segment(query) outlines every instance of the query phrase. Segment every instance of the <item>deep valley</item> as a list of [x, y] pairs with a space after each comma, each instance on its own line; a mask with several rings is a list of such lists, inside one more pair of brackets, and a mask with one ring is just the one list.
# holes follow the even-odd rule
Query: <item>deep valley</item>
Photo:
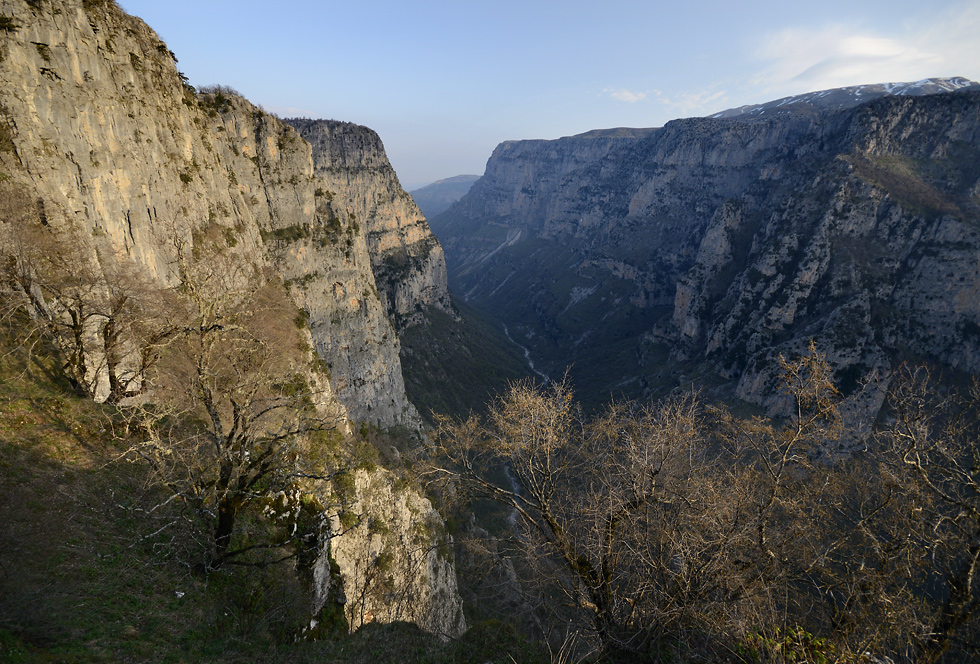
[[827, 90], [646, 128], [597, 129], [556, 140], [504, 141], [491, 153], [484, 175], [447, 178], [409, 194], [403, 189], [378, 132], [353, 122], [276, 116], [227, 86], [193, 87], [159, 34], [111, 0], [7, 0], [0, 5], [0, 662], [415, 662], [432, 664], [658, 662], [930, 664], [980, 662], [980, 90], [980, 84], [958, 77]]

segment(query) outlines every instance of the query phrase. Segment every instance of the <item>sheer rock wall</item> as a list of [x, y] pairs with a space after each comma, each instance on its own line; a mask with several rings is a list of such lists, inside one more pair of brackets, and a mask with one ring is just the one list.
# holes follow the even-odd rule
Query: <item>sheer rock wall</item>
[[[328, 390], [353, 422], [416, 427], [419, 417], [405, 395], [394, 318], [408, 320], [423, 304], [448, 303], [441, 249], [407, 195], [400, 189], [377, 137], [368, 130], [357, 130], [371, 138], [371, 167], [342, 161], [351, 153], [340, 154], [325, 170], [314, 158], [314, 150], [298, 131], [225, 88], [197, 92], [184, 84], [173, 54], [148, 26], [109, 1], [47, 0], [42, 3], [11, 0], [3, 3], [4, 29], [0, 34], [0, 176], [29, 188], [50, 225], [71, 227], [93, 242], [78, 245], [79, 260], [95, 260], [95, 246], [135, 262], [143, 272], [164, 284], [175, 284], [176, 242], [190, 248], [204, 238], [221, 241], [246, 264], [277, 270], [310, 319], [313, 343], [329, 369]], [[462, 628], [451, 560], [395, 579], [399, 594], [430, 598], [413, 612], [396, 614], [438, 632], [456, 636]], [[411, 488], [401, 487], [392, 499], [412, 506], [411, 514], [390, 520], [398, 537], [418, 539], [419, 528], [435, 539], [439, 517], [427, 500]], [[394, 274], [384, 268], [391, 253], [401, 250], [418, 259], [418, 268]], [[391, 473], [381, 467], [362, 477], [362, 485], [394, 485]], [[340, 567], [345, 586], [360, 584], [354, 563]], [[344, 552], [352, 547], [342, 535], [332, 539], [331, 548]], [[363, 500], [369, 511], [388, 509]], [[313, 594], [326, 602], [326, 586]], [[378, 616], [389, 615], [376, 603]]]

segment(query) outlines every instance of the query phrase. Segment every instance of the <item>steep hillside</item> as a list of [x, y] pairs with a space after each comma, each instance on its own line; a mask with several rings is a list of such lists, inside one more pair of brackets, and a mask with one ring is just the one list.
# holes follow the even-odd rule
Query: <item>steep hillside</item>
[[[615, 392], [641, 397], [689, 380], [772, 407], [774, 357], [780, 353], [796, 354], [812, 336], [830, 357], [845, 391], [853, 393], [861, 380], [909, 358], [929, 360], [966, 372], [980, 371], [980, 309], [977, 305], [980, 199], [980, 93], [967, 91], [929, 96], [887, 96], [851, 109], [743, 118], [677, 120], [660, 129], [599, 131], [554, 141], [507, 142], [495, 149], [485, 175], [459, 203], [430, 222], [446, 248], [452, 286], [473, 305], [499, 316], [547, 374], [560, 374], [567, 366], [585, 398], [599, 402]], [[876, 404], [870, 393], [861, 410], [873, 413]]]
[[431, 421], [436, 414], [465, 418], [472, 413], [481, 412], [497, 397], [505, 393], [509, 383], [534, 377], [518, 346], [509, 340], [497, 320], [463, 303], [457, 303], [455, 316], [433, 307], [425, 312], [425, 323], [408, 328], [402, 335], [402, 356], [407, 392], [423, 417]]
[[[395, 319], [407, 321], [424, 306], [448, 304], [439, 245], [395, 179], [377, 137], [367, 130], [347, 132], [357, 141], [368, 134], [369, 167], [349, 150], [325, 167], [300, 133], [224, 87], [195, 91], [175, 67], [176, 57], [151, 29], [109, 0], [17, 0], [3, 4], [0, 30], [0, 173], [6, 204], [16, 192], [22, 209], [4, 208], [0, 225], [5, 259], [19, 260], [6, 241], [20, 233], [27, 218], [66, 247], [62, 273], [94, 274], [94, 294], [123, 272], [177, 297], [189, 297], [184, 264], [192, 257], [206, 268], [232, 265], [235, 273], [197, 282], [216, 290], [223, 276], [234, 287], [247, 278], [285, 284], [269, 288], [269, 311], [286, 312], [301, 333], [300, 352], [312, 345], [320, 356], [300, 379], [316, 386], [340, 433], [397, 426], [417, 429], [419, 416], [405, 394]], [[384, 469], [364, 461], [353, 477], [351, 497], [364, 519], [352, 525], [333, 524], [328, 549], [319, 552], [313, 614], [327, 601], [340, 602], [328, 560], [342, 560], [340, 572], [348, 594], [348, 622], [411, 620], [432, 631], [453, 635], [465, 628], [451, 558], [438, 553], [445, 534], [437, 513], [419, 491]], [[114, 335], [105, 312], [95, 312], [78, 324], [78, 342], [86, 348], [75, 363], [99, 400], [112, 396], [112, 364], [137, 362], [130, 342], [122, 360], [98, 349]], [[411, 267], [394, 271], [392, 255], [403, 253]], [[390, 526], [382, 533], [368, 530], [368, 521], [382, 520]], [[414, 601], [394, 603], [392, 589]], [[211, 255], [221, 255], [221, 264], [206, 265]], [[288, 394], [291, 385], [279, 382], [275, 389]], [[281, 356], [296, 354], [291, 346]]]

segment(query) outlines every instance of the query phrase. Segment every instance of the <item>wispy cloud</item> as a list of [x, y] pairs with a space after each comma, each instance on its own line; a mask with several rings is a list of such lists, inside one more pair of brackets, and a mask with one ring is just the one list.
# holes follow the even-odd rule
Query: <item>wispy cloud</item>
[[937, 53], [912, 41], [867, 34], [855, 33], [844, 27], [832, 27], [817, 31], [787, 29], [770, 37], [760, 51], [760, 57], [771, 65], [758, 76], [756, 82], [768, 89], [791, 87], [794, 91], [801, 92], [859, 84], [911, 80], [953, 72], [942, 72], [943, 57]]
[[713, 109], [724, 102], [727, 96], [725, 90], [717, 90], [714, 85], [705, 89], [696, 91], [680, 91], [668, 94], [659, 90], [655, 91], [657, 102], [676, 112], [689, 115], [700, 113]]
[[717, 89], [717, 85], [713, 85], [701, 90], [689, 91], [684, 90], [666, 91], [655, 89], [647, 91], [636, 91], [620, 88], [607, 88], [603, 90], [603, 94], [620, 101], [632, 104], [643, 101], [654, 104], [667, 110], [669, 117], [689, 116], [714, 110], [724, 103], [726, 96], [726, 91]]
[[770, 35], [756, 52], [763, 68], [749, 82], [751, 87], [770, 96], [777, 96], [868, 83], [911, 81], [934, 76], [955, 76], [980, 77], [980, 40], [976, 36], [980, 28], [980, 3], [964, 2], [937, 16], [926, 24], [920, 24], [900, 35], [884, 35], [840, 25], [815, 28], [786, 28]]
[[648, 95], [646, 92], [638, 92], [625, 89], [615, 88], [604, 88], [603, 93], [607, 94], [617, 100], [630, 103], [635, 103], [646, 99]]

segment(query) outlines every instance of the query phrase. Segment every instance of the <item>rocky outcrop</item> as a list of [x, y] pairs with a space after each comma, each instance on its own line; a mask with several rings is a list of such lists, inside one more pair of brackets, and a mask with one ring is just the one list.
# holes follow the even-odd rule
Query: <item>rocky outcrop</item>
[[885, 96], [854, 108], [721, 119], [683, 119], [654, 130], [612, 130], [552, 141], [505, 142], [495, 150], [485, 175], [457, 205], [430, 222], [445, 244], [453, 286], [475, 304], [499, 314], [548, 375], [559, 375], [568, 366], [580, 389], [603, 399], [613, 391], [641, 397], [692, 380], [777, 409], [773, 394], [777, 357], [803, 351], [812, 337], [834, 365], [845, 394], [859, 394], [864, 379], [883, 374], [903, 359], [928, 359], [961, 371], [980, 371], [980, 310], [977, 305], [980, 204], [980, 94], [968, 90], [932, 96]]
[[226, 89], [196, 95], [183, 84], [170, 51], [146, 25], [105, 3], [52, 2], [41, 12], [22, 2], [12, 18], [20, 27], [7, 32], [0, 71], [6, 120], [13, 134], [11, 162], [28, 175], [46, 205], [94, 233], [104, 234], [118, 253], [132, 258], [161, 280], [172, 277], [174, 233], [193, 241], [194, 231], [217, 230], [245, 257], [269, 253], [315, 321], [314, 342], [331, 370], [335, 391], [354, 419], [388, 426], [415, 418], [404, 393], [396, 336], [376, 288], [364, 230], [333, 217], [320, 196], [309, 145], [295, 131]]
[[364, 240], [379, 294], [389, 316], [399, 330], [421, 321], [424, 308], [431, 305], [447, 311], [451, 310], [446, 279], [445, 260], [442, 247], [431, 232], [425, 218], [409, 195], [402, 189], [385, 153], [380, 137], [368, 128], [351, 123], [321, 120], [286, 119], [312, 147], [315, 173], [331, 215], [344, 227], [359, 229]]
[[443, 252], [411, 198], [401, 188], [377, 135], [367, 128], [340, 122], [293, 121], [303, 135], [227, 90], [217, 89], [197, 96], [183, 84], [167, 46], [143, 23], [118, 11], [112, 3], [54, 3], [42, 12], [25, 3], [10, 19], [3, 46], [4, 119], [12, 138], [9, 155], [31, 176], [40, 197], [78, 223], [107, 236], [115, 250], [136, 260], [155, 276], [166, 280], [173, 263], [172, 228], [190, 236], [192, 229], [219, 228], [247, 257], [271, 251], [279, 268], [310, 315], [316, 347], [329, 366], [337, 394], [355, 420], [387, 425], [417, 421], [415, 412], [405, 397], [395, 328], [417, 322], [425, 305], [449, 308]]
[[[100, 258], [112, 254], [138, 265], [141, 272], [163, 285], [175, 283], [176, 246], [196, 251], [198, 245], [217, 242], [252, 270], [277, 273], [308, 316], [313, 342], [328, 371], [327, 392], [335, 396], [351, 420], [382, 426], [417, 425], [418, 415], [405, 396], [394, 317], [406, 323], [421, 306], [447, 303], [441, 249], [407, 195], [400, 188], [375, 134], [362, 128], [338, 130], [356, 142], [368, 136], [361, 152], [342, 150], [326, 166], [296, 129], [263, 112], [229, 89], [213, 88], [198, 92], [186, 85], [168, 48], [145, 23], [124, 13], [112, 0], [13, 0], [4, 4], [0, 49], [0, 177], [32, 192], [45, 223], [93, 240], [77, 244], [78, 261], [97, 265]], [[433, 562], [415, 576], [410, 593], [431, 598], [418, 611], [398, 614], [439, 632], [458, 633], [460, 624], [450, 561], [441, 566]], [[390, 488], [392, 504], [415, 506], [390, 518], [392, 533], [422, 543], [419, 527], [437, 543], [434, 513], [414, 487]], [[405, 255], [412, 268], [396, 273], [391, 269], [392, 257]], [[342, 551], [348, 546], [341, 535], [330, 543]], [[387, 471], [377, 470], [368, 483], [381, 481]], [[385, 617], [382, 598], [374, 612]]]
[[354, 513], [363, 515], [356, 524], [348, 525], [337, 519], [333, 525], [334, 532], [344, 532], [333, 544], [332, 554], [344, 579], [345, 612], [349, 625], [355, 629], [370, 622], [411, 621], [429, 631], [445, 637], [458, 637], [466, 628], [453, 562], [453, 545], [440, 516], [426, 499], [415, 493], [398, 490], [398, 480], [386, 472], [359, 470], [354, 479], [358, 500], [353, 506]]

